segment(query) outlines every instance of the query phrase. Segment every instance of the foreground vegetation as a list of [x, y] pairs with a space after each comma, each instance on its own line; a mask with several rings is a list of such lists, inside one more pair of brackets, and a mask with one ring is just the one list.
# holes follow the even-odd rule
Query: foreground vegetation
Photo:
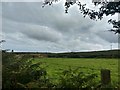
[[3, 88], [100, 88], [105, 87], [101, 85], [100, 78], [100, 70], [103, 69], [107, 69], [111, 70], [111, 73], [112, 83], [106, 87], [118, 88], [118, 60], [116, 59], [103, 59], [81, 58], [32, 58], [28, 55], [23, 55], [8, 53], [3, 53], [3, 76]]

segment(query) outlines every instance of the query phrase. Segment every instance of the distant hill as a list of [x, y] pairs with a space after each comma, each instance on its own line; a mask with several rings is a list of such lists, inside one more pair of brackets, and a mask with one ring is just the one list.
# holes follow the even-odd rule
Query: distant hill
[[47, 52], [49, 53], [45, 52], [5, 52], [8, 53], [13, 53], [19, 55], [23, 55], [33, 57], [43, 57], [58, 58], [120, 58], [120, 49], [115, 49], [117, 50], [111, 50], [97, 51], [82, 52], [72, 52], [58, 53], [51, 53]]
[[112, 58], [110, 57], [115, 58], [120, 58], [120, 49], [116, 49], [118, 50], [111, 50], [101, 51], [97, 51], [83, 52], [75, 52], [61, 53], [50, 53], [49, 52], [48, 57], [60, 57], [73, 58]]

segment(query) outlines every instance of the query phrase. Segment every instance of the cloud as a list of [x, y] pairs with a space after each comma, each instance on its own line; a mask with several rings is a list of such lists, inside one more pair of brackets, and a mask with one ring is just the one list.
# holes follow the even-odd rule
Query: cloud
[[45, 26], [33, 25], [29, 25], [26, 30], [25, 30], [21, 32], [25, 34], [23, 35], [29, 36], [27, 37], [32, 38], [37, 40], [41, 40], [53, 42], [57, 42], [63, 38], [61, 37], [63, 37], [61, 33], [56, 31], [53, 29]]
[[[16, 22], [9, 20], [3, 19], [3, 31], [5, 34], [7, 39], [8, 37], [12, 39], [12, 40], [16, 40], [15, 39], [19, 41], [20, 39], [23, 40], [24, 40], [24, 38], [28, 39], [27, 38], [36, 40], [41, 41], [41, 40], [44, 41], [57, 42], [61, 40], [63, 36], [62, 35], [61, 33], [53, 29], [46, 26], [35, 25], [31, 24], [23, 23]], [[10, 23], [12, 24], [9, 24]], [[6, 26], [8, 27], [5, 27]]]
[[13, 2], [4, 2], [2, 5], [2, 20], [3, 18], [2, 24], [3, 28], [2, 28], [4, 36], [6, 40], [6, 43], [4, 43], [4, 48], [12, 48], [17, 51], [48, 51], [52, 52], [73, 51], [79, 51], [94, 50], [98, 50], [109, 49], [109, 47], [110, 43], [114, 43], [114, 48], [117, 48], [117, 43], [118, 43], [117, 39], [117, 35], [113, 34], [112, 32], [108, 32], [107, 30], [112, 28], [113, 27], [106, 22], [110, 18], [117, 18], [117, 15], [116, 15], [112, 17], [111, 16], [105, 17], [100, 21], [94, 21], [88, 18], [89, 17], [83, 18], [83, 14], [81, 14], [76, 6], [74, 6], [70, 9], [68, 14], [64, 14], [64, 9], [63, 2], [58, 3], [52, 6], [46, 6], [45, 8], [41, 8], [42, 3], [41, 2], [35, 3], [37, 2], [19, 2], [21, 3], [16, 2], [12, 3]]
[[45, 0], [1, 0], [1, 2], [43, 2]]

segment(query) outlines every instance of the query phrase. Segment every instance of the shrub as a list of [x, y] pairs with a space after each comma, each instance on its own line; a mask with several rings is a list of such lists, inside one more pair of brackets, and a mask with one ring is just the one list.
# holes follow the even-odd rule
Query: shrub
[[60, 80], [58, 86], [60, 88], [91, 88], [96, 87], [96, 83], [95, 79], [97, 76], [97, 74], [85, 74], [84, 72], [80, 72], [79, 68], [77, 68], [73, 70], [70, 68], [68, 70], [64, 70], [60, 76]]

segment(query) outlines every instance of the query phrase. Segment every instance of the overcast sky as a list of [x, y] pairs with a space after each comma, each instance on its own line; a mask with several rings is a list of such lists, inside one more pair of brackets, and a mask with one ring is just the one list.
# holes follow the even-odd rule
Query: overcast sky
[[[67, 52], [76, 51], [74, 52], [83, 51], [106, 50], [109, 50], [111, 44], [113, 45], [113, 49], [117, 49], [118, 47], [118, 36], [113, 33], [106, 30], [112, 29], [112, 25], [108, 24], [107, 22], [110, 18], [115, 19], [119, 18], [117, 14], [111, 17], [105, 17], [100, 21], [101, 20], [96, 21], [90, 20], [88, 17], [84, 18], [76, 6], [71, 7], [68, 14], [64, 13], [64, 3], [63, 1], [50, 6], [46, 6], [45, 8], [41, 8], [42, 4], [42, 2], [2, 2], [2, 15], [0, 12], [0, 18], [2, 18], [2, 33], [0, 33], [1, 37], [7, 41], [3, 43], [2, 48], [5, 49], [9, 49], [17, 51], [25, 51], [46, 52]], [[96, 8], [91, 4], [88, 4], [89, 2], [85, 2], [87, 3], [88, 7], [92, 8]]]

